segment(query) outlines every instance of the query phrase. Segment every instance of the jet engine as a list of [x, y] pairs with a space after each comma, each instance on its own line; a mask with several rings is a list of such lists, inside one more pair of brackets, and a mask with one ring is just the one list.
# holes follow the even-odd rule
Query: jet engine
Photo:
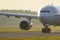
[[19, 27], [21, 27], [19, 28], [23, 30], [27, 30], [31, 29], [32, 25], [32, 22], [28, 20], [24, 20], [22, 22], [21, 20]]

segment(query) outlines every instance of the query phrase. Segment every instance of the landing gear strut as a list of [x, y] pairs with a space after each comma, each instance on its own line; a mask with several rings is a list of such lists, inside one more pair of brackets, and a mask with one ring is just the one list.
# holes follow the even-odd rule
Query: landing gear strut
[[51, 32], [51, 28], [47, 28], [50, 27], [48, 25], [44, 25], [45, 28], [42, 28], [42, 33], [50, 33]]

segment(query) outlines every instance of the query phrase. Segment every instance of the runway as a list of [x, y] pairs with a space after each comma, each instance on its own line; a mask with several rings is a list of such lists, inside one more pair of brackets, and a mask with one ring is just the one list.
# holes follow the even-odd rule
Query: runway
[[0, 38], [3, 37], [29, 37], [40, 36], [55, 36], [60, 35], [60, 32], [57, 32], [47, 33], [35, 32], [0, 32]]

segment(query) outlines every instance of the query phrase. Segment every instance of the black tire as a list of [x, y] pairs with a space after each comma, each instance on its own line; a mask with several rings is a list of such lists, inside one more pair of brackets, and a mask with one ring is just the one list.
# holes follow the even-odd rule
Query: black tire
[[42, 33], [50, 33], [51, 31], [51, 29], [49, 28], [42, 28]]

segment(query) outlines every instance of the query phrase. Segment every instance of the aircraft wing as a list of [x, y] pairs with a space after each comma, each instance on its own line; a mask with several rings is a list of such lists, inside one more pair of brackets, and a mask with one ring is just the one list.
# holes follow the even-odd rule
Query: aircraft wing
[[38, 19], [38, 16], [37, 15], [27, 14], [21, 13], [17, 13], [5, 12], [0, 12], [0, 15], [4, 15], [8, 17], [11, 16], [18, 17], [18, 18], [22, 17], [31, 18]]

